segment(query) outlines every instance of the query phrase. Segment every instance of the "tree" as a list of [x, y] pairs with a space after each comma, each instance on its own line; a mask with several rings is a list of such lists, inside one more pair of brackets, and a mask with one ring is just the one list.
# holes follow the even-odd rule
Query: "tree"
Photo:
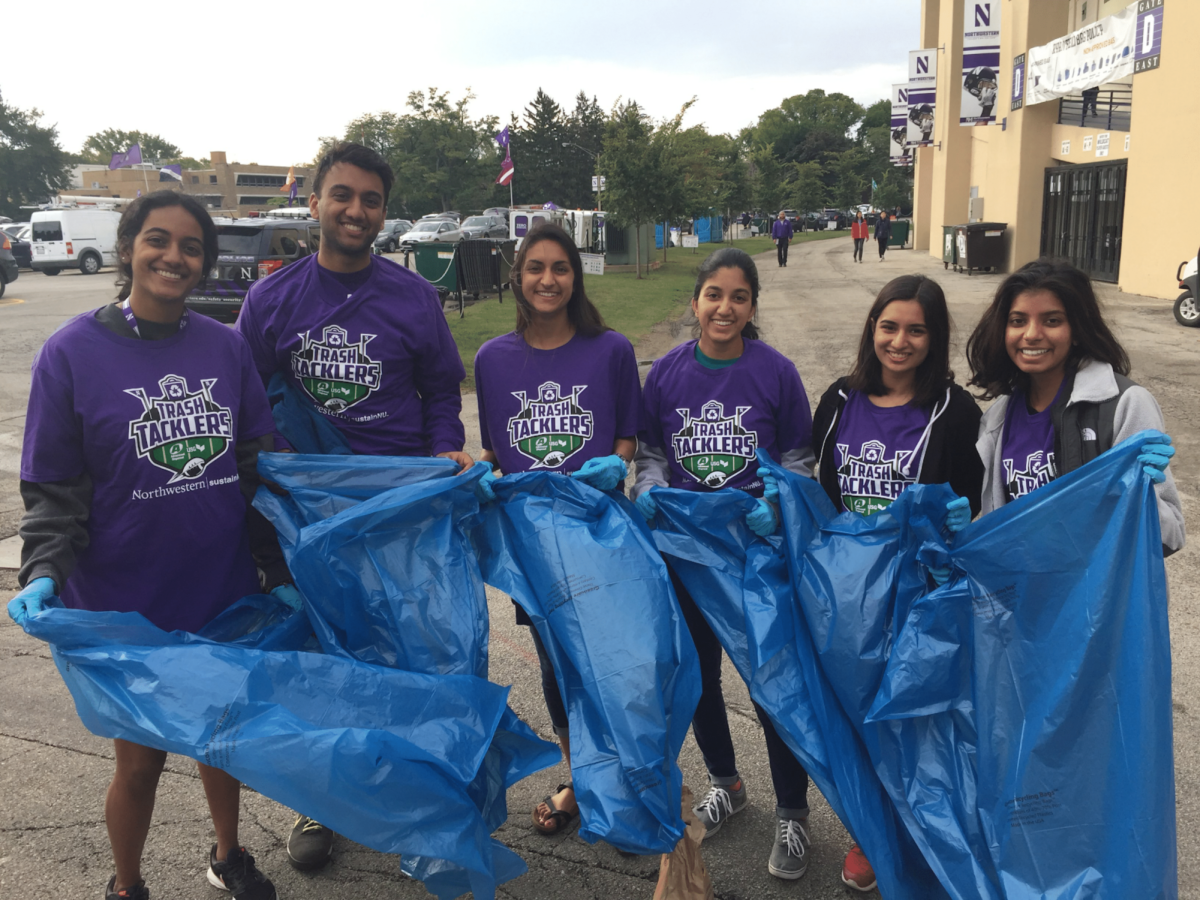
[[568, 140], [568, 126], [560, 105], [539, 88], [532, 103], [526, 107], [520, 124], [514, 129], [510, 129], [510, 144], [515, 170], [513, 185], [514, 200], [523, 203], [541, 203], [553, 201], [562, 206], [570, 204], [567, 195], [571, 187], [566, 170], [576, 161], [580, 151], [562, 145]]
[[158, 135], [137, 131], [126, 131], [115, 129], [108, 129], [91, 135], [86, 139], [78, 156], [79, 161], [87, 163], [108, 164], [113, 154], [126, 151], [132, 144], [139, 144], [144, 161], [175, 159], [183, 156], [181, 149]]
[[911, 171], [900, 167], [890, 166], [879, 181], [873, 200], [875, 206], [880, 209], [893, 210], [910, 202], [912, 193]]
[[616, 106], [606, 123], [601, 171], [605, 175], [607, 187], [605, 201], [611, 221], [617, 225], [632, 225], [635, 229], [635, 265], [637, 277], [641, 279], [640, 238], [641, 228], [654, 220], [662, 205], [660, 198], [663, 176], [661, 154], [662, 144], [652, 141], [653, 126], [649, 118], [633, 100]]
[[596, 194], [591, 191], [591, 176], [598, 173], [598, 158], [603, 146], [605, 123], [605, 114], [594, 95], [591, 99], [581, 90], [577, 95], [575, 108], [566, 119], [566, 139], [573, 145], [566, 148], [567, 193], [563, 196], [567, 205], [585, 208], [595, 206]]
[[759, 146], [750, 152], [750, 192], [754, 206], [773, 216], [784, 207], [785, 179], [784, 167], [774, 155], [769, 146]]
[[68, 173], [69, 157], [58, 144], [57, 128], [39, 125], [41, 114], [37, 109], [21, 110], [5, 103], [0, 95], [0, 215], [16, 218], [22, 217], [21, 206], [45, 202], [69, 184]]
[[828, 199], [820, 164], [815, 162], [804, 163], [793, 163], [794, 170], [787, 200], [788, 205], [803, 213], [823, 209]]

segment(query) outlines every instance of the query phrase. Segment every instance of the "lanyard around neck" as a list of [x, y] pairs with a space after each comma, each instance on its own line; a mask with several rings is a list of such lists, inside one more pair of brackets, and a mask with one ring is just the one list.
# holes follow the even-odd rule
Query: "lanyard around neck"
[[[122, 302], [120, 307], [127, 322], [137, 337], [141, 340], [140, 330], [135, 316], [131, 308], [129, 299], [128, 298]], [[189, 310], [185, 307], [178, 323], [178, 328], [181, 332], [187, 327], [189, 319]]]

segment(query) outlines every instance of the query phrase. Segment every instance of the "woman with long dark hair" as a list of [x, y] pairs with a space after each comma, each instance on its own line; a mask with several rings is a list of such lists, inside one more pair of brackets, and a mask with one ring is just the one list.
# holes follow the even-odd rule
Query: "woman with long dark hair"
[[[634, 453], [641, 389], [633, 349], [628, 339], [608, 327], [585, 291], [581, 256], [571, 237], [561, 228], [547, 222], [526, 236], [511, 268], [517, 311], [515, 331], [485, 342], [475, 357], [475, 374], [483, 452], [481, 459], [495, 467], [479, 482], [478, 493], [484, 502], [496, 498], [490, 486], [499, 472], [550, 471], [570, 475], [600, 490], [614, 490], [624, 483]], [[517, 606], [517, 623], [530, 626], [541, 670], [543, 694], [566, 760], [570, 761], [568, 716], [550, 659], [529, 616]], [[568, 781], [533, 809], [534, 827], [543, 834], [558, 834], [579, 815], [572, 786]]]
[[[742, 490], [759, 499], [746, 524], [758, 535], [768, 536], [778, 529], [777, 511], [763, 496], [764, 482], [757, 472], [756, 451], [762, 449], [788, 469], [809, 476], [813, 462], [811, 416], [804, 387], [793, 363], [759, 339], [755, 319], [760, 283], [754, 261], [743, 251], [729, 247], [711, 254], [700, 266], [691, 303], [698, 325], [698, 339], [681, 345], [656, 361], [646, 379], [634, 489], [635, 503], [648, 521], [658, 513], [653, 488], [668, 487], [699, 491], [723, 489]], [[695, 810], [710, 837], [747, 804], [747, 792], [737, 768], [721, 684], [722, 645], [667, 560], [671, 579], [698, 653], [703, 690], [693, 721], [693, 732], [708, 769], [711, 789]], [[808, 825], [807, 774], [778, 734], [765, 712], [755, 704], [765, 735], [776, 800], [777, 827], [767, 870], [786, 881], [800, 878], [807, 868]], [[692, 440], [700, 428], [728, 434], [714, 453], [708, 440]]]
[[[981, 414], [973, 398], [955, 382], [950, 366], [950, 318], [942, 288], [934, 281], [918, 274], [896, 277], [882, 288], [867, 315], [853, 371], [827, 388], [814, 417], [819, 482], [839, 511], [869, 515], [886, 508], [910, 485], [948, 483], [960, 497], [947, 508], [947, 528], [960, 530], [980, 511], [983, 465], [974, 446]], [[845, 857], [841, 879], [848, 887], [865, 892], [875, 888], [874, 870], [856, 843]], [[932, 572], [936, 581], [945, 581], [946, 570]]]
[[[300, 602], [268, 525], [255, 541], [257, 561], [250, 551], [249, 502], [257, 485], [257, 452], [272, 449], [274, 423], [247, 346], [236, 333], [208, 318], [188, 313], [183, 301], [212, 268], [217, 256], [217, 232], [208, 214], [192, 197], [164, 190], [137, 199], [123, 213], [117, 232], [121, 276], [118, 302], [75, 317], [50, 336], [35, 358], [21, 464], [21, 492], [27, 510], [19, 528], [23, 543], [20, 593], [8, 607], [17, 624], [40, 612], [56, 594], [68, 608], [138, 612], [164, 630], [196, 631], [241, 597], [261, 590], [256, 560], [276, 585], [276, 596], [298, 609]], [[115, 739], [116, 768], [104, 806], [116, 871], [106, 888], [106, 900], [147, 900], [140, 865], [166, 752]], [[208, 882], [246, 900], [272, 900], [277, 894], [238, 839], [240, 783], [221, 770], [197, 763], [217, 836], [206, 863]]]
[[[982, 418], [977, 445], [985, 469], [981, 510], [986, 513], [1020, 497], [1081, 466], [1141, 430], [1166, 431], [1162, 413], [1152, 394], [1129, 379], [1130, 359], [1105, 320], [1088, 275], [1068, 263], [1042, 259], [1028, 264], [1005, 279], [968, 341], [967, 355], [973, 373], [970, 384], [982, 390], [982, 399], [995, 399]], [[1137, 461], [1154, 483], [1165, 555], [1183, 547], [1185, 531], [1179, 496], [1167, 464], [1175, 451], [1169, 440], [1146, 443]]]

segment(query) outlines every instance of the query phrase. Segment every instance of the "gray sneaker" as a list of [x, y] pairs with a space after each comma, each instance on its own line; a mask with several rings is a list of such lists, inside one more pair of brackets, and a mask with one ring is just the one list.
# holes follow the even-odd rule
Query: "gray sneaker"
[[735, 784], [726, 786], [711, 785], [710, 790], [702, 802], [693, 808], [693, 812], [706, 827], [706, 837], [714, 835], [730, 816], [742, 810], [747, 804], [747, 793], [743, 782], [740, 778]]
[[796, 880], [805, 874], [807, 867], [807, 848], [810, 844], [807, 819], [781, 819], [777, 821], [775, 842], [770, 856], [768, 868], [771, 875], [786, 880]]

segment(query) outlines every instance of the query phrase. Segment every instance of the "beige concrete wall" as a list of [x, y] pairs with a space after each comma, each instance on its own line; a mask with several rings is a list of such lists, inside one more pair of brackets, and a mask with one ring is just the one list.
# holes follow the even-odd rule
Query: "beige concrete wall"
[[[1077, 164], [1101, 162], [1106, 158], [1097, 157], [1097, 137], [1101, 134], [1109, 134], [1109, 149], [1108, 160], [1126, 159], [1130, 157], [1133, 145], [1131, 133], [1124, 131], [1097, 129], [1087, 129], [1075, 126], [1054, 124], [1051, 130], [1049, 141], [1049, 154], [1056, 162]], [[1070, 143], [1067, 152], [1062, 152], [1066, 143]], [[1130, 138], [1129, 149], [1126, 149], [1126, 138]], [[1089, 143], [1090, 138], [1090, 149], [1084, 149]], [[1057, 106], [1053, 102], [1046, 106]]]
[[1131, 128], [1131, 150], [1126, 194], [1120, 284], [1123, 290], [1171, 300], [1179, 294], [1174, 275], [1179, 262], [1196, 254], [1200, 239], [1197, 211], [1200, 207], [1200, 180], [1197, 176], [1197, 165], [1200, 160], [1200, 97], [1194, 87], [1200, 80], [1200, 55], [1197, 51], [1197, 37], [1200, 33], [1200, 2], [1196, 0], [1166, 0], [1160, 68], [1135, 75]]
[[[932, 147], [914, 148], [913, 232], [912, 230], [913, 249], [919, 251], [931, 250], [930, 224], [933, 178], [933, 157], [937, 151]], [[940, 0], [927, 0], [922, 4], [920, 36], [916, 50], [940, 46], [938, 32]], [[937, 63], [940, 72], [943, 55], [939, 53]]]

